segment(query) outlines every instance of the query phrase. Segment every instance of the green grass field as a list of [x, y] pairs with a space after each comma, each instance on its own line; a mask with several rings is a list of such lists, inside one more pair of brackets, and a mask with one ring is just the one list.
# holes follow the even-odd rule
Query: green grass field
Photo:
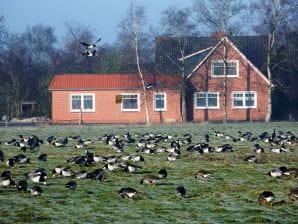
[[[297, 223], [298, 215], [298, 205], [288, 199], [288, 194], [291, 188], [298, 187], [298, 180], [290, 177], [272, 178], [265, 174], [271, 170], [281, 166], [298, 167], [298, 145], [291, 147], [293, 152], [276, 154], [269, 151], [270, 146], [266, 143], [260, 143], [266, 150], [265, 156], [261, 163], [251, 163], [243, 161], [245, 157], [254, 153], [251, 147], [255, 142], [235, 142], [213, 136], [214, 129], [236, 137], [238, 131], [251, 131], [255, 137], [265, 131], [272, 133], [274, 129], [285, 132], [289, 131], [298, 136], [298, 123], [273, 122], [268, 123], [187, 124], [183, 125], [154, 125], [150, 126], [140, 125], [105, 125], [10, 127], [0, 127], [0, 133], [1, 149], [5, 156], [5, 160], [15, 155], [24, 152], [14, 147], [4, 145], [4, 141], [16, 138], [21, 134], [25, 136], [36, 135], [45, 141], [48, 136], [53, 135], [57, 138], [63, 138], [70, 135], [79, 135], [85, 139], [92, 139], [94, 142], [85, 149], [74, 149], [75, 142], [69, 142], [66, 147], [57, 148], [44, 143], [36, 153], [27, 150], [24, 154], [31, 159], [31, 164], [17, 164], [12, 168], [8, 167], [5, 162], [0, 162], [0, 171], [10, 170], [15, 181], [26, 179], [25, 174], [37, 168], [44, 168], [48, 175], [47, 185], [40, 184], [43, 190], [43, 194], [39, 196], [33, 196], [28, 192], [19, 192], [13, 187], [0, 187], [0, 223], [172, 223]], [[98, 181], [86, 179], [76, 180], [78, 186], [76, 190], [72, 191], [64, 187], [67, 182], [74, 178], [52, 177], [52, 169], [58, 165], [69, 165], [75, 173], [81, 170], [91, 171], [103, 167], [104, 163], [96, 163], [87, 167], [81, 167], [75, 164], [67, 164], [67, 159], [80, 155], [84, 155], [84, 150], [87, 149], [98, 155], [121, 155], [108, 146], [95, 141], [101, 136], [113, 133], [121, 135], [128, 131], [132, 134], [139, 133], [162, 133], [176, 135], [176, 140], [189, 132], [192, 136], [192, 143], [201, 143], [206, 133], [210, 135], [210, 145], [217, 146], [228, 143], [234, 146], [234, 152], [227, 153], [193, 154], [186, 152], [186, 146], [182, 146], [180, 159], [172, 162], [167, 161], [167, 153], [148, 154], [140, 153], [145, 159], [145, 163], [138, 163], [143, 167], [140, 173], [126, 173], [120, 170], [116, 171], [105, 170], [104, 181]], [[158, 185], [141, 185], [140, 181], [145, 174], [156, 174], [162, 167], [168, 171], [168, 177]], [[266, 205], [258, 206], [257, 201], [258, 195], [265, 190], [274, 192], [277, 201], [286, 200], [284, 204], [271, 207]], [[126, 199], [119, 197], [117, 193], [121, 187], [134, 187], [139, 193], [135, 199]], [[201, 169], [212, 171], [212, 175], [204, 179], [194, 179], [195, 173]], [[175, 188], [182, 185], [187, 189], [186, 198], [180, 198], [175, 195]], [[124, 154], [136, 153], [136, 148], [134, 144], [124, 147]], [[42, 162], [37, 159], [41, 153], [48, 154], [48, 162]], [[28, 181], [29, 188], [36, 184]]]

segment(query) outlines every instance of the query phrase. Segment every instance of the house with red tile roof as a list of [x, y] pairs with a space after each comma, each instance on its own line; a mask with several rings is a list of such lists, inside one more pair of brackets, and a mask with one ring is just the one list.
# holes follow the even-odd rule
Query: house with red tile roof
[[[77, 123], [81, 122], [86, 123], [146, 123], [146, 112], [145, 110], [143, 88], [139, 74], [62, 74], [54, 76], [49, 86], [52, 94], [52, 123]], [[145, 74], [144, 79], [147, 90], [147, 97], [150, 122], [155, 123], [172, 123], [181, 122], [180, 103], [180, 86], [181, 80], [179, 75], [163, 75]]]
[[[259, 37], [238, 37], [230, 38], [226, 36], [217, 39], [203, 38], [203, 40], [190, 38], [185, 50], [185, 65], [186, 99], [187, 115], [188, 121], [200, 122], [205, 121], [248, 121], [265, 120], [268, 111], [269, 93], [268, 89], [269, 81], [261, 70], [263, 60], [262, 56], [264, 39]], [[139, 74], [56, 74], [49, 85], [52, 95], [52, 123], [75, 123], [79, 122], [90, 123], [146, 123], [146, 117], [144, 93], [141, 80]], [[175, 56], [177, 64], [179, 60], [179, 52], [175, 43], [181, 42], [171, 38], [162, 38], [157, 41], [156, 54], [156, 65], [162, 65], [159, 70], [164, 74], [145, 74], [144, 78], [146, 89], [150, 123], [182, 123], [181, 108], [181, 74], [173, 69], [173, 62], [160, 54]]]

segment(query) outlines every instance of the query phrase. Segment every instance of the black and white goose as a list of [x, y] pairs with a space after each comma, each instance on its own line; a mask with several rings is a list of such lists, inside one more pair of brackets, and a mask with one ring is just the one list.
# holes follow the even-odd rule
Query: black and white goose
[[104, 176], [104, 170], [100, 168], [98, 169], [97, 169], [89, 173], [88, 172], [87, 178], [91, 179], [92, 180], [97, 180], [102, 181], [102, 180]]
[[125, 168], [124, 171], [127, 172], [134, 173], [140, 170], [141, 168], [142, 170], [142, 167], [138, 165], [129, 163], [127, 163]]
[[64, 177], [71, 177], [75, 174], [74, 173], [71, 169], [72, 168], [68, 166], [64, 168], [61, 170], [61, 176]]
[[86, 47], [84, 48], [88, 50], [95, 48], [97, 43], [100, 41], [101, 41], [102, 38], [97, 39], [94, 43], [92, 43], [80, 42], [80, 44], [81, 44]]
[[178, 197], [185, 197], [186, 193], [186, 189], [182, 186], [180, 186], [176, 188], [175, 192]]
[[68, 142], [68, 138], [66, 136], [65, 138], [58, 140], [54, 140], [52, 143], [53, 146], [57, 147], [61, 147], [65, 146]]
[[25, 191], [26, 193], [28, 186], [28, 185], [27, 181], [24, 180], [20, 180], [17, 185], [18, 192], [19, 191]]
[[84, 170], [81, 171], [77, 172], [74, 174], [74, 177], [77, 179], [86, 179], [88, 175], [88, 172]]
[[30, 191], [33, 196], [37, 196], [42, 194], [43, 192], [42, 188], [39, 186], [34, 186]]
[[15, 160], [13, 158], [9, 158], [6, 163], [8, 165], [6, 166], [13, 167], [14, 167], [15, 164]]
[[138, 192], [134, 188], [128, 187], [124, 188], [122, 188], [118, 191], [118, 195], [122, 197], [123, 198], [132, 198], [136, 197]]
[[257, 163], [257, 157], [255, 155], [251, 155], [246, 157], [245, 156], [244, 161], [252, 163]]
[[287, 168], [283, 166], [279, 167], [278, 169], [274, 169], [268, 172], [267, 175], [269, 175], [269, 176], [278, 178], [284, 175], [284, 174], [287, 170]]
[[167, 170], [166, 169], [162, 169], [158, 171], [158, 176], [160, 179], [163, 178], [167, 178], [168, 174]]
[[77, 186], [77, 183], [74, 181], [68, 181], [70, 182], [66, 183], [65, 188], [67, 188], [73, 191], [76, 190]]
[[39, 155], [38, 160], [45, 162], [47, 161], [47, 154], [43, 153]]
[[260, 194], [258, 198], [258, 203], [257, 203], [258, 205], [269, 204], [271, 208], [272, 206], [272, 204], [276, 197], [275, 196], [271, 191], [265, 191], [261, 193]]
[[1, 187], [16, 186], [14, 181], [12, 180], [10, 176], [8, 177], [9, 176], [2, 177], [1, 175], [0, 180], [0, 187]]
[[27, 157], [23, 154], [19, 154], [15, 156], [14, 155], [13, 160], [17, 163], [23, 164], [26, 163], [30, 163], [30, 158]]
[[46, 184], [47, 175], [45, 171], [45, 169], [41, 168], [34, 170], [30, 172], [26, 175], [28, 179], [35, 183], [41, 183]]

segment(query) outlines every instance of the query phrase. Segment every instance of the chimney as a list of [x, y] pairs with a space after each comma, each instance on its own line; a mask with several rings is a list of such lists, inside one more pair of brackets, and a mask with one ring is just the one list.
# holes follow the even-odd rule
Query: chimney
[[217, 40], [219, 40], [228, 35], [224, 32], [222, 31], [217, 31], [212, 33], [212, 37]]

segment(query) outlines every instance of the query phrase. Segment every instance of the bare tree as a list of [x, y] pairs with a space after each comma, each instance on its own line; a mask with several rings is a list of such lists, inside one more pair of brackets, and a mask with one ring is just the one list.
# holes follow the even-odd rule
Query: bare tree
[[247, 5], [240, 0], [193, 0], [193, 9], [196, 14], [198, 23], [203, 27], [207, 28], [207, 30], [213, 32], [215, 31], [219, 32], [230, 33], [234, 35], [240, 32], [240, 31], [244, 26], [242, 25], [244, 21], [240, 16], [245, 14], [243, 14], [246, 9]]
[[146, 123], [150, 125], [150, 119], [148, 105], [148, 96], [142, 71], [141, 67], [140, 54], [140, 46], [144, 35], [143, 30], [146, 23], [146, 15], [144, 6], [135, 4], [136, 3], [131, 2], [130, 6], [124, 19], [120, 22], [119, 26], [120, 30], [119, 35], [119, 39], [127, 43], [127, 44], [134, 52], [135, 61], [137, 68], [138, 73], [141, 79], [142, 85], [145, 104], [146, 118]]
[[6, 43], [8, 37], [8, 33], [5, 23], [5, 18], [2, 14], [0, 17], [0, 51], [3, 51], [5, 43]]
[[272, 96], [274, 85], [273, 75], [272, 72], [274, 67], [278, 67], [282, 61], [277, 62], [273, 62], [273, 58], [276, 54], [276, 49], [279, 44], [281, 44], [284, 34], [286, 30], [292, 30], [297, 28], [297, 15], [297, 11], [298, 7], [296, 2], [291, 0], [286, 1], [282, 0], [266, 0], [262, 1], [253, 1], [250, 7], [251, 13], [255, 15], [257, 23], [254, 27], [256, 32], [259, 34], [263, 34], [268, 35], [268, 44], [267, 49], [266, 64], [267, 76], [269, 80], [268, 91], [269, 95], [268, 110], [266, 118], [267, 122], [271, 120], [272, 112]]
[[[179, 8], [176, 6], [172, 6], [162, 12], [161, 20], [160, 22], [166, 37], [165, 38], [169, 37], [178, 48], [178, 59], [170, 53], [166, 52], [162, 52], [167, 57], [171, 64], [175, 66], [181, 76], [181, 84], [180, 88], [181, 96], [181, 108], [182, 122], [187, 121], [187, 109], [186, 102], [187, 86], [187, 82], [185, 70], [185, 60], [186, 52], [188, 44], [188, 37], [192, 35], [196, 35], [197, 33], [196, 28], [196, 24], [192, 20], [192, 16], [191, 12], [189, 8]], [[161, 40], [161, 38], [157, 38], [157, 42]]]

